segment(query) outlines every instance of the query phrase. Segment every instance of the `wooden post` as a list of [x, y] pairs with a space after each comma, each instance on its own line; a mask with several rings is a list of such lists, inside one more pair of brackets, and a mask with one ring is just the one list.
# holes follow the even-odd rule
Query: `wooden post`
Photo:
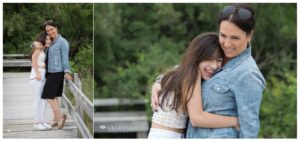
[[74, 82], [78, 87], [81, 91], [82, 90], [82, 86], [81, 81], [78, 75], [78, 73], [74, 73]]
[[[62, 96], [60, 99], [60, 100], [59, 104], [60, 102], [60, 106], [63, 110], [65, 107], [63, 100], [64, 100]], [[67, 94], [65, 92], [66, 84], [66, 80], [64, 78], [64, 80], [63, 84], [64, 82], [63, 87], [63, 94]]]
[[[84, 119], [83, 113], [84, 111], [82, 107], [81, 106], [81, 100], [83, 100], [78, 98], [80, 97], [76, 97], [76, 107], [75, 105], [76, 110], [79, 114], [82, 119]], [[77, 87], [82, 91], [82, 86], [81, 81], [79, 77], [78, 73], [74, 73], [74, 82]]]

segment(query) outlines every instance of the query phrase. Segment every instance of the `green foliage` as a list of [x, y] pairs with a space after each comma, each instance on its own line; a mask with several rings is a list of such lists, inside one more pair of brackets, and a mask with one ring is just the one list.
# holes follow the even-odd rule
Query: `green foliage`
[[3, 50], [4, 54], [13, 53], [18, 53], [27, 54], [31, 51], [30, 45], [35, 39], [38, 34], [43, 30], [42, 25], [46, 20], [53, 19], [58, 23], [58, 30], [61, 35], [69, 42], [70, 46], [70, 53], [71, 57], [75, 57], [76, 53], [78, 52], [80, 47], [86, 45], [92, 46], [93, 32], [93, 4], [56, 4], [34, 3], [3, 3], [3, 33], [4, 43]]
[[79, 76], [83, 76], [92, 75], [93, 73], [93, 47], [89, 45], [88, 46], [84, 46], [79, 48], [79, 51], [71, 62], [72, 67], [72, 71], [75, 72], [77, 72], [81, 75]]
[[297, 82], [296, 77], [296, 73], [292, 71], [284, 73], [284, 78], [280, 79], [271, 75], [268, 78], [267, 87], [264, 93], [260, 111], [261, 126], [260, 133], [260, 137], [267, 138], [295, 138], [297, 134], [297, 115], [296, 117], [297, 109], [296, 110], [297, 105], [296, 84]]

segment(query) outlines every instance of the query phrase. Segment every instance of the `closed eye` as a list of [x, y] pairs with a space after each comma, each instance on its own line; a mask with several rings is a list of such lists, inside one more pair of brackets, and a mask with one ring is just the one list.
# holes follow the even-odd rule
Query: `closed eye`
[[233, 36], [230, 38], [236, 40], [241, 39], [239, 37]]

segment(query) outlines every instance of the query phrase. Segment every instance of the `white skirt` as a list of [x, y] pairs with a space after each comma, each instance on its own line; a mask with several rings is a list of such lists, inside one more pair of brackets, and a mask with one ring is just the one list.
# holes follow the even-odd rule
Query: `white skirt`
[[182, 139], [184, 138], [184, 134], [183, 133], [179, 133], [172, 131], [162, 129], [156, 128], [151, 128], [149, 133], [148, 135], [148, 139]]

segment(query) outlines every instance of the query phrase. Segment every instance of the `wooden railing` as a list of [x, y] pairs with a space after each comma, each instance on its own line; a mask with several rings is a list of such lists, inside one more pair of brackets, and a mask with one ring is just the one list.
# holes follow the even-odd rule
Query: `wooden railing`
[[3, 67], [31, 67], [31, 62], [29, 56], [30, 55], [24, 54], [3, 54]]
[[[74, 77], [74, 84], [72, 81], [66, 80], [65, 83], [68, 92], [67, 93], [64, 89], [64, 94], [62, 100], [62, 102], [64, 106], [68, 111], [70, 115], [76, 124], [80, 133], [81, 134], [77, 136], [80, 136], [84, 138], [93, 138], [93, 128], [91, 132], [88, 127], [84, 121], [85, 117], [86, 114], [88, 118], [89, 118], [91, 122], [93, 122], [94, 112], [94, 106], [92, 102], [88, 99], [81, 89], [81, 82], [78, 76], [75, 72]], [[71, 94], [73, 98], [69, 98], [65, 95], [68, 95]], [[75, 102], [75, 105], [71, 104]]]
[[[81, 81], [80, 80], [78, 76], [75, 72], [74, 77], [74, 82], [70, 81], [65, 81], [65, 85], [64, 94], [62, 97], [62, 106], [66, 108], [67, 112], [69, 113], [71, 117], [74, 121], [79, 131], [80, 135], [78, 135], [78, 137], [80, 136], [84, 138], [93, 138], [93, 129], [89, 130], [88, 126], [86, 125], [84, 121], [85, 117], [90, 118], [88, 119], [92, 122], [91, 125], [93, 125], [94, 110], [94, 106], [93, 104], [86, 96], [82, 91]], [[29, 58], [29, 55], [23, 54], [4, 54], [3, 57], [3, 67], [31, 67], [31, 62]], [[66, 96], [66, 95], [70, 95], [74, 98], [70, 99]], [[75, 102], [75, 105], [71, 104]], [[68, 93], [66, 91], [67, 89]]]
[[[137, 134], [137, 138], [146, 138], [149, 129], [149, 125], [145, 111], [113, 111], [105, 112], [101, 111], [99, 112], [95, 112], [94, 123], [94, 130], [95, 134], [112, 133], [129, 133], [136, 132]], [[145, 101], [141, 99], [122, 99], [110, 98], [108, 99], [95, 99], [94, 102], [94, 106], [96, 107], [100, 107], [104, 108], [114, 106], [124, 106], [128, 105], [137, 106], [145, 105]]]

